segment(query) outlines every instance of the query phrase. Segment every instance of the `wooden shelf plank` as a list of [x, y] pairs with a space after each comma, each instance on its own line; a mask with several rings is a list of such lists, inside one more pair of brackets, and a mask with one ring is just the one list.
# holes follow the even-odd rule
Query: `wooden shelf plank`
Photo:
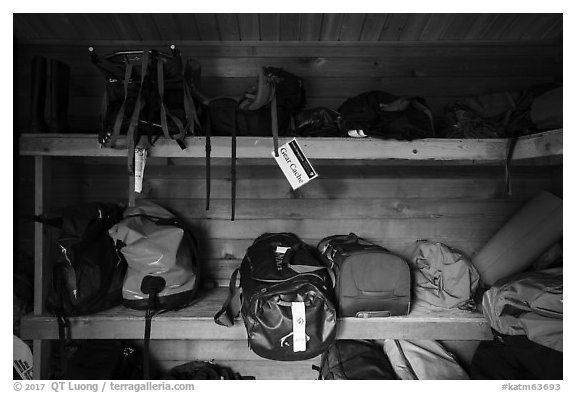
[[[382, 160], [460, 161], [497, 162], [505, 161], [508, 144], [508, 139], [426, 139], [410, 141], [383, 140], [368, 138], [364, 139], [346, 138], [297, 138], [305, 153], [311, 159]], [[33, 156], [126, 157], [125, 138], [119, 139], [117, 149], [100, 148], [95, 135], [79, 134], [22, 134], [20, 138], [20, 155]], [[562, 156], [563, 150], [562, 136], [564, 131], [560, 129], [531, 135], [520, 138], [515, 150], [514, 160], [545, 159]], [[180, 157], [197, 158], [205, 156], [205, 137], [187, 137], [186, 141], [187, 147], [182, 151], [174, 141], [161, 139], [149, 150], [149, 157]], [[237, 158], [271, 158], [273, 143], [271, 137], [239, 137], [237, 143]], [[213, 158], [229, 158], [231, 154], [231, 137], [212, 137], [211, 141]], [[280, 138], [281, 145], [292, 138]]]
[[[492, 338], [488, 321], [478, 312], [468, 312], [457, 310], [432, 310], [420, 304], [414, 304], [408, 316], [369, 319], [341, 318], [338, 323], [338, 338], [359, 339], [381, 339], [385, 338], [455, 340], [488, 340]], [[234, 326], [229, 328], [217, 326], [213, 320], [213, 316], [220, 307], [227, 293], [227, 288], [216, 288], [201, 295], [196, 304], [176, 312], [169, 312], [156, 316], [153, 321], [151, 339], [202, 340], [246, 340], [246, 332], [242, 321], [238, 319]], [[136, 311], [119, 306], [108, 311], [91, 315], [70, 318], [71, 339], [141, 339], [144, 335], [144, 311]], [[58, 339], [58, 326], [54, 317], [49, 315], [34, 316], [29, 314], [23, 318], [21, 330], [22, 339]]]

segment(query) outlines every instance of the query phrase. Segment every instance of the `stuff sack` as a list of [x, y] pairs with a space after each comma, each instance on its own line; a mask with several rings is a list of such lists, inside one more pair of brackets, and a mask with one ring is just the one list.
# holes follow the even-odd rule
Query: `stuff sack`
[[387, 357], [380, 346], [368, 340], [337, 340], [322, 354], [318, 380], [394, 380], [398, 379]]
[[433, 306], [444, 308], [458, 308], [468, 310], [476, 310], [474, 296], [479, 284], [479, 274], [471, 263], [470, 258], [461, 251], [450, 247], [442, 243], [421, 240], [416, 242], [411, 254], [409, 261], [412, 270], [414, 282], [414, 294], [415, 298]]
[[150, 379], [148, 353], [152, 317], [160, 311], [183, 308], [192, 302], [199, 287], [200, 267], [198, 256], [198, 246], [187, 225], [165, 209], [149, 201], [137, 201], [137, 205], [126, 210], [122, 221], [110, 229], [110, 235], [126, 259], [128, 267], [122, 289], [123, 303], [126, 307], [141, 310], [146, 310], [143, 358], [144, 370], [144, 379]]
[[52, 282], [47, 295], [46, 309], [57, 317], [86, 315], [105, 310], [121, 304], [122, 300], [122, 283], [126, 269], [126, 263], [121, 254], [117, 253], [113, 242], [107, 231], [122, 218], [122, 209], [118, 205], [107, 203], [92, 202], [68, 207], [38, 216], [35, 220], [59, 229], [57, 243], [62, 251], [52, 265]]
[[341, 130], [345, 136], [355, 136], [354, 132], [366, 136], [387, 139], [410, 140], [434, 137], [434, 128], [432, 114], [424, 99], [419, 97], [400, 97], [381, 91], [369, 91], [346, 100], [337, 110], [342, 118]]
[[432, 340], [403, 340], [385, 339], [383, 345], [384, 351], [391, 363], [393, 368], [400, 379], [405, 380], [466, 380], [470, 377], [459, 364], [453, 354], [446, 350], [439, 342]]
[[530, 340], [559, 352], [563, 352], [563, 269], [559, 267], [538, 271], [532, 271], [500, 280], [484, 293], [482, 303], [482, 311], [493, 329], [504, 335], [526, 335]]
[[296, 136], [303, 137], [340, 137], [340, 114], [337, 112], [328, 108], [321, 107], [303, 110], [296, 115]]
[[380, 317], [385, 316], [408, 315], [410, 308], [410, 272], [408, 264], [404, 259], [382, 247], [371, 243], [352, 233], [348, 235], [336, 235], [325, 238], [320, 241], [317, 247], [325, 260], [331, 267], [336, 276], [335, 293], [339, 317]]
[[[258, 355], [266, 359], [289, 361], [310, 359], [324, 352], [335, 339], [336, 327], [336, 310], [333, 304], [333, 286], [329, 271], [315, 249], [300, 240], [296, 235], [289, 233], [266, 233], [257, 238], [248, 249], [239, 269], [235, 270], [231, 278], [230, 285], [231, 291], [221, 310], [214, 317], [216, 323], [225, 326], [233, 326], [235, 317], [240, 313], [246, 327], [249, 347]], [[242, 293], [242, 299], [235, 285], [238, 273], [240, 274], [240, 286]]]
[[[147, 310], [153, 300], [152, 309], [176, 309], [188, 305], [193, 299], [199, 284], [199, 264], [196, 241], [189, 230], [187, 225], [165, 209], [149, 201], [137, 201], [137, 206], [126, 209], [123, 220], [110, 229], [110, 235], [126, 259], [128, 266], [122, 289], [123, 303], [126, 307], [141, 310]], [[162, 288], [155, 288], [156, 292], [149, 292], [144, 286], [150, 281], [162, 282]]]
[[[166, 53], [155, 50], [140, 50], [115, 52], [101, 57], [91, 50], [91, 60], [106, 79], [106, 83], [102, 111], [102, 127], [98, 139], [102, 146], [115, 147], [118, 137], [122, 134], [126, 134], [130, 169], [132, 164], [134, 146], [139, 145], [148, 148], [161, 136], [176, 140], [181, 148], [185, 148], [184, 139], [185, 135], [196, 135], [195, 126], [199, 122], [186, 74], [190, 74], [189, 63], [183, 63], [179, 50], [172, 47], [171, 53]], [[140, 140], [145, 134], [148, 139]]]

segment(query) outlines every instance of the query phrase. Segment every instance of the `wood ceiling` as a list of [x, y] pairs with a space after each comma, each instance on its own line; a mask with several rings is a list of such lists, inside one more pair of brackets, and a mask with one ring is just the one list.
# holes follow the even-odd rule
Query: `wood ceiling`
[[448, 41], [521, 41], [557, 42], [562, 39], [563, 14], [359, 14], [208, 14], [99, 14], [14, 14], [14, 37], [17, 43], [84, 43], [92, 41], [267, 41], [395, 42], [400, 41], [425, 42]]

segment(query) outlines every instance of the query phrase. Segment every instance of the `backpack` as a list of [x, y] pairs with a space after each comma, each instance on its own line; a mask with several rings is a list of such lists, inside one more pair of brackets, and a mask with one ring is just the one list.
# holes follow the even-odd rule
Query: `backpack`
[[57, 243], [62, 251], [52, 265], [52, 279], [46, 299], [46, 309], [57, 317], [61, 365], [62, 369], [66, 370], [65, 355], [66, 342], [69, 336], [69, 322], [67, 317], [85, 315], [109, 309], [122, 303], [122, 284], [126, 270], [126, 262], [121, 254], [116, 251], [113, 241], [107, 231], [122, 218], [122, 209], [117, 205], [109, 203], [91, 202], [67, 207], [35, 217], [36, 221], [59, 229]]
[[434, 137], [434, 130], [432, 114], [424, 99], [419, 97], [399, 97], [383, 91], [369, 91], [348, 99], [337, 110], [342, 118], [341, 129], [344, 136], [355, 136], [354, 131], [363, 136], [375, 137], [385, 139], [410, 140]]
[[400, 380], [468, 380], [469, 376], [459, 364], [453, 354], [446, 350], [438, 341], [430, 340], [409, 340], [385, 339], [383, 346], [384, 352], [388, 357], [393, 368]]
[[35, 217], [36, 221], [52, 226], [59, 230], [57, 242], [61, 252], [52, 267], [52, 281], [46, 301], [46, 309], [57, 317], [86, 315], [105, 310], [121, 304], [122, 281], [126, 270], [126, 262], [116, 250], [113, 242], [107, 231], [122, 218], [122, 209], [117, 205], [109, 203], [91, 202], [67, 207]]
[[246, 93], [236, 96], [229, 96], [209, 97], [201, 92], [200, 85], [201, 65], [195, 61], [191, 67], [191, 92], [196, 99], [203, 104], [203, 115], [206, 140], [206, 209], [209, 210], [210, 192], [210, 161], [211, 147], [210, 140], [211, 136], [232, 136], [231, 167], [232, 191], [231, 221], [235, 220], [236, 176], [236, 136], [268, 136], [272, 130], [274, 149], [274, 154], [278, 157], [278, 136], [290, 135], [295, 127], [294, 117], [306, 104], [304, 84], [301, 78], [281, 68], [271, 67], [262, 67], [257, 74], [256, 84]]
[[410, 307], [410, 272], [407, 262], [399, 256], [382, 247], [369, 242], [352, 233], [348, 235], [336, 235], [324, 238], [319, 243], [317, 247], [325, 261], [332, 269], [336, 277], [335, 286], [335, 294], [339, 317], [371, 317], [408, 315]]
[[187, 225], [165, 209], [149, 201], [139, 199], [137, 206], [126, 209], [123, 220], [110, 229], [110, 235], [125, 258], [128, 266], [122, 289], [123, 305], [138, 310], [146, 310], [144, 346], [144, 369], [145, 379], [149, 379], [148, 356], [148, 347], [152, 317], [160, 311], [180, 309], [189, 305], [194, 299], [199, 286], [200, 270], [198, 255], [198, 246]]
[[[102, 127], [98, 138], [101, 145], [105, 147], [115, 147], [118, 137], [122, 134], [127, 134], [128, 163], [129, 173], [134, 174], [134, 147], [138, 145], [148, 148], [161, 136], [175, 140], [182, 149], [186, 148], [184, 141], [186, 135], [196, 135], [195, 124], [199, 124], [194, 103], [186, 75], [190, 74], [188, 63], [184, 65], [179, 51], [173, 47], [170, 54], [154, 50], [140, 50], [115, 52], [101, 58], [91, 49], [91, 61], [100, 71], [106, 79], [106, 83], [102, 111]], [[144, 135], [148, 136], [146, 140], [141, 140]]]
[[322, 355], [319, 370], [319, 380], [394, 380], [398, 379], [387, 357], [380, 346], [368, 340], [337, 340]]
[[531, 271], [497, 281], [494, 285], [484, 293], [482, 301], [482, 311], [493, 329], [503, 335], [526, 335], [529, 340], [560, 352], [563, 352], [563, 267], [537, 271]]
[[415, 298], [433, 306], [444, 308], [458, 308], [472, 311], [476, 309], [474, 296], [479, 284], [480, 277], [476, 269], [471, 263], [470, 258], [461, 251], [450, 247], [442, 243], [419, 240], [414, 246], [409, 259], [413, 274]]
[[[296, 235], [289, 233], [266, 233], [257, 238], [247, 251], [239, 268], [233, 272], [230, 283], [230, 292], [221, 309], [214, 317], [216, 324], [229, 327], [233, 326], [235, 317], [241, 314], [247, 331], [248, 345], [255, 354], [267, 359], [288, 361], [310, 359], [324, 352], [335, 339], [336, 327], [336, 310], [333, 305], [333, 287], [329, 269], [324, 264], [314, 248], [301, 241]], [[241, 299], [239, 292], [235, 287], [238, 273], [240, 277]]]

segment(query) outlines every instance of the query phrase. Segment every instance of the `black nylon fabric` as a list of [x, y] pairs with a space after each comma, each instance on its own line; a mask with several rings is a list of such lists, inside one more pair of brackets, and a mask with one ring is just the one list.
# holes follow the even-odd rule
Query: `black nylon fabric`
[[[240, 268], [240, 284], [243, 296], [241, 312], [248, 335], [249, 347], [258, 355], [268, 359], [290, 361], [309, 359], [323, 353], [335, 339], [336, 327], [336, 311], [333, 305], [332, 283], [327, 270], [315, 249], [302, 242], [296, 235], [287, 233], [265, 234], [259, 237], [247, 251]], [[305, 327], [306, 339], [306, 351], [294, 352], [292, 337], [293, 321], [291, 302], [304, 302], [306, 323]], [[291, 248], [282, 256], [275, 252], [278, 246]], [[299, 266], [311, 271], [303, 273], [298, 273], [292, 269], [291, 265]]]
[[319, 375], [319, 379], [324, 380], [394, 380], [399, 379], [394, 371], [389, 359], [384, 352], [382, 346], [376, 344], [370, 341], [352, 340], [337, 340], [331, 345], [327, 351], [322, 354]]
[[53, 279], [49, 291], [46, 304], [48, 311], [58, 316], [71, 316], [84, 315], [104, 310], [122, 303], [122, 283], [126, 268], [126, 260], [116, 251], [113, 241], [108, 234], [108, 230], [122, 218], [122, 210], [118, 205], [94, 202], [64, 208], [54, 212], [42, 215], [38, 220], [56, 226], [59, 230], [57, 242], [62, 251], [53, 265], [52, 274]]

